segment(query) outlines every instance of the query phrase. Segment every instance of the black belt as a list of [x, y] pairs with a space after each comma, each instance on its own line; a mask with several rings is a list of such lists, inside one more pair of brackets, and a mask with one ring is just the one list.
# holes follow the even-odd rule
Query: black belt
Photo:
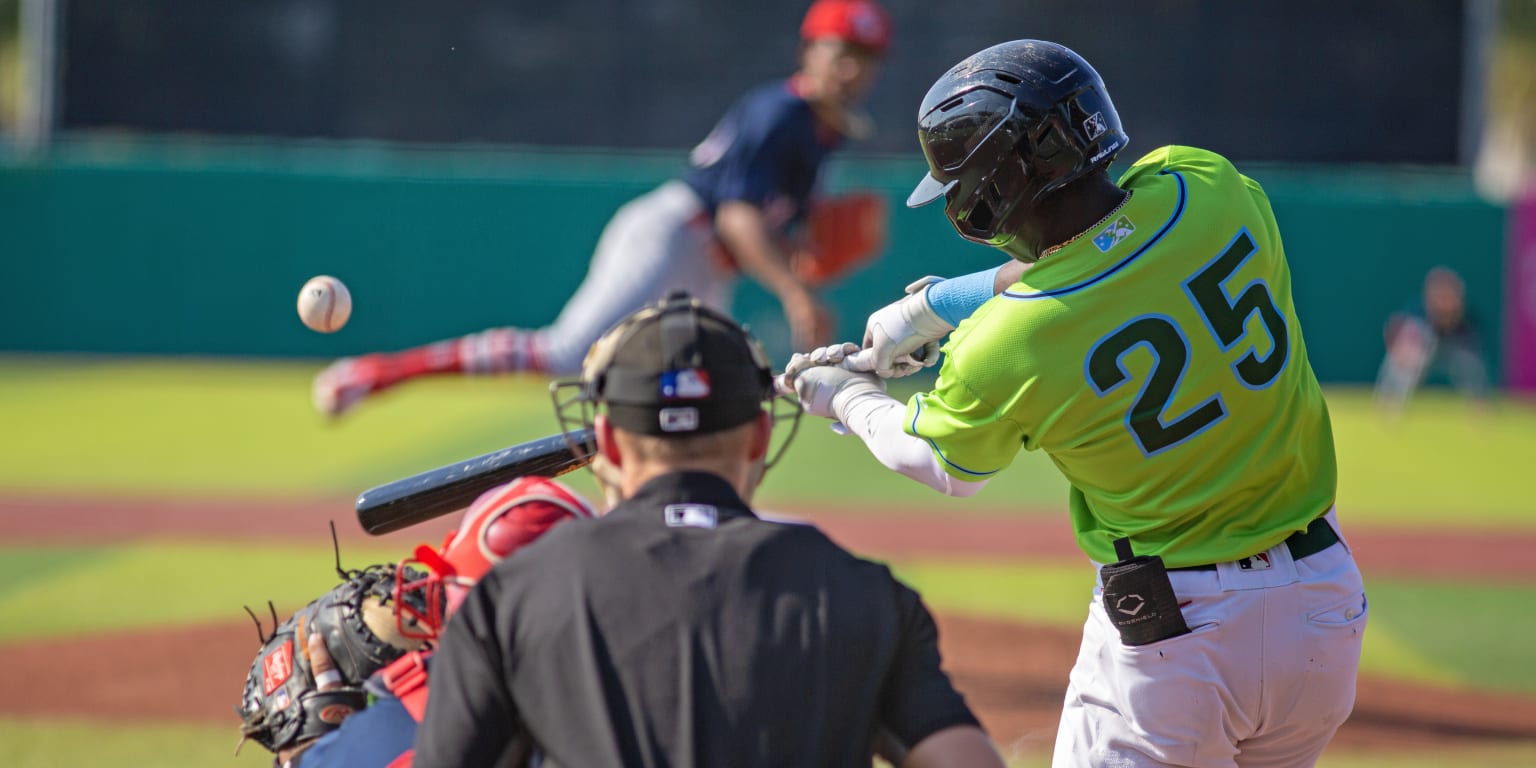
[[[1338, 535], [1325, 518], [1320, 517], [1313, 520], [1304, 531], [1294, 533], [1284, 541], [1294, 562], [1327, 549], [1340, 541]], [[1217, 564], [1199, 565], [1168, 568], [1169, 571], [1192, 570], [1216, 570]]]

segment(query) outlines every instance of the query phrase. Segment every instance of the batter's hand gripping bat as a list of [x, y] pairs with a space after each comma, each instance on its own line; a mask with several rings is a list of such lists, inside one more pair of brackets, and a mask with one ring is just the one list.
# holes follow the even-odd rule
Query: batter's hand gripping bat
[[558, 434], [530, 441], [424, 472], [366, 490], [356, 498], [356, 514], [361, 527], [370, 535], [383, 535], [466, 508], [481, 494], [494, 487], [524, 476], [556, 477], [587, 465], [593, 457], [584, 450], [594, 440], [590, 429], [583, 429], [570, 435]]
[[[872, 372], [874, 364], [873, 355], [873, 350], [865, 348], [847, 356], [835, 365], [847, 370], [861, 372]], [[793, 386], [788, 383], [783, 373], [774, 377], [773, 382], [776, 389], [780, 394], [791, 395], [796, 395]], [[841, 422], [833, 421], [829, 425], [832, 431], [840, 435], [846, 435], [850, 432]], [[921, 349], [913, 354], [917, 359], [922, 360]]]

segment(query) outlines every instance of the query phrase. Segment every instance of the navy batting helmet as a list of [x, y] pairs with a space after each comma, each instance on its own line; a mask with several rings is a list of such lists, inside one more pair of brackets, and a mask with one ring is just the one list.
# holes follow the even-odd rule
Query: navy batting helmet
[[1021, 244], [1015, 246], [1012, 225], [1041, 198], [1098, 168], [1106, 167], [1128, 141], [1101, 77], [1082, 57], [1060, 44], [1035, 40], [1019, 40], [993, 46], [970, 56], [942, 75], [930, 88], [919, 109], [919, 137], [930, 171], [909, 196], [907, 205], [914, 208], [944, 197], [946, 214], [962, 237], [999, 248], [1022, 260], [1033, 261], [1038, 256]]

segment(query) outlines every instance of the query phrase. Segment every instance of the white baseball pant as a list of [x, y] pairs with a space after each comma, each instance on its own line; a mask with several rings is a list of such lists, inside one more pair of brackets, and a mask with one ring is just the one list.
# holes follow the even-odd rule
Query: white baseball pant
[[[1352, 709], [1367, 607], [1362, 579], [1343, 536], [1339, 543], [1296, 562], [1284, 543], [1267, 551], [1268, 568], [1244, 569], [1236, 562], [1221, 563], [1213, 570], [1178, 570], [1168, 573], [1191, 633], [1142, 646], [1124, 646], [1104, 610], [1097, 585], [1078, 658], [1071, 673], [1053, 758], [1054, 768], [1185, 766], [1200, 768], [1290, 768], [1313, 765]], [[1333, 511], [1327, 517], [1338, 531]]]
[[601, 234], [585, 278], [553, 324], [535, 332], [533, 339], [546, 372], [557, 377], [577, 374], [590, 345], [625, 316], [675, 290], [685, 290], [706, 305], [729, 315], [737, 275], [710, 252], [714, 245], [713, 225], [697, 195], [684, 182], [673, 180], [623, 205], [612, 217]]

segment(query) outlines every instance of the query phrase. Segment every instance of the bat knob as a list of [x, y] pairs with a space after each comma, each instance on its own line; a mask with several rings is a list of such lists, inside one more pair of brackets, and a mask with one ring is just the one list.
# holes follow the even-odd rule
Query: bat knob
[[789, 384], [784, 374], [779, 374], [773, 377], [773, 384], [775, 391], [782, 395], [791, 395], [795, 394], [793, 386]]

